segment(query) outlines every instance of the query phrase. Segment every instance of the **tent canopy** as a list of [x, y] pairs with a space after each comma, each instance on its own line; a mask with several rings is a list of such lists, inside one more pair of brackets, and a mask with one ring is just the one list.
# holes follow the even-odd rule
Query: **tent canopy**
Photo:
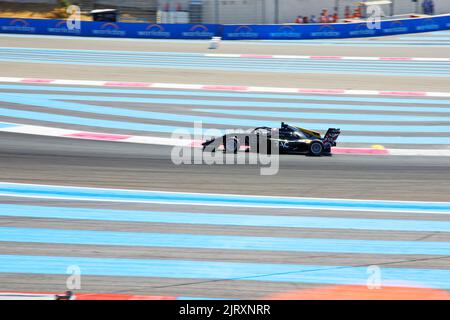
[[379, 5], [385, 5], [390, 4], [393, 2], [389, 0], [378, 0], [376, 1], [359, 2], [356, 4], [364, 6]]

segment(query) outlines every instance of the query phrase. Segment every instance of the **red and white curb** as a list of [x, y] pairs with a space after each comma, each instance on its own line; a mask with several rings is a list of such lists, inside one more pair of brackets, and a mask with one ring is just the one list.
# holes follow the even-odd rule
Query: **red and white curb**
[[349, 95], [367, 95], [390, 96], [417, 97], [429, 97], [446, 98], [450, 97], [450, 92], [436, 92], [414, 91], [394, 91], [372, 90], [358, 90], [336, 89], [290, 88], [274, 87], [267, 87], [228, 85], [183, 84], [169, 83], [130, 82], [116, 81], [102, 81], [80, 80], [46, 79], [38, 78], [0, 77], [0, 82], [16, 83], [37, 84], [66, 85], [91, 86], [134, 88], [148, 88], [171, 89], [214, 91], [244, 92], [267, 93], [311, 94]]
[[409, 61], [432, 62], [450, 62], [450, 58], [441, 58], [419, 57], [380, 57], [358, 56], [322, 56], [300, 55], [274, 55], [252, 54], [204, 54], [205, 57], [226, 58], [236, 58], [259, 59], [291, 59], [314, 60], [352, 60], [375, 61]]
[[[202, 141], [187, 139], [178, 139], [148, 136], [127, 135], [106, 133], [81, 131], [66, 129], [50, 127], [31, 125], [8, 123], [3, 122], [1, 123], [11, 125], [6, 127], [0, 128], [0, 132], [4, 132], [26, 134], [44, 136], [101, 141], [132, 143], [156, 145], [188, 147], [199, 148]], [[450, 156], [450, 150], [442, 149], [432, 149], [428, 150], [418, 149], [386, 149], [380, 146], [370, 148], [333, 147], [332, 154], [372, 155], [387, 155], [410, 156]]]
[[192, 140], [186, 140], [147, 136], [138, 136], [117, 134], [81, 131], [66, 129], [41, 126], [10, 123], [5, 123], [12, 126], [0, 128], [0, 132], [4, 132], [25, 134], [55, 137], [94, 140], [100, 141], [123, 142], [155, 145], [176, 146], [190, 146], [195, 142]]

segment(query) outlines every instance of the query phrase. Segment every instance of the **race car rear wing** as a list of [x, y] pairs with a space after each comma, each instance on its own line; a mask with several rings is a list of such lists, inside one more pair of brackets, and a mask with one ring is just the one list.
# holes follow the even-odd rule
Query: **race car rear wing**
[[336, 141], [341, 132], [340, 129], [336, 128], [329, 128], [324, 136], [323, 141], [324, 144], [329, 144], [332, 146], [336, 146]]

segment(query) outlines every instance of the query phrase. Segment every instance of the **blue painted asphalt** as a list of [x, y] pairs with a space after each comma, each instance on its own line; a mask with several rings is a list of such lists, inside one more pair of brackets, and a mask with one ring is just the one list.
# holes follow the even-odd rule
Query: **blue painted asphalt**
[[[223, 100], [191, 99], [159, 98], [145, 98], [137, 97], [115, 96], [82, 95], [74, 94], [54, 94], [8, 93], [4, 92], [0, 97], [0, 101], [16, 103], [30, 103], [38, 99], [43, 100], [95, 101], [104, 102], [118, 102], [139, 103], [180, 105], [195, 106], [215, 106], [232, 107], [287, 108], [324, 109], [374, 111], [391, 111], [414, 112], [414, 111], [425, 112], [450, 113], [450, 103], [443, 105], [446, 107], [431, 107], [427, 106], [417, 107], [411, 106], [371, 105], [362, 104], [360, 105], [316, 104], [297, 102], [273, 102], [240, 100]], [[443, 104], [441, 100], [435, 100]], [[438, 117], [442, 120], [442, 115]]]
[[44, 86], [0, 85], [0, 89], [23, 90], [50, 91], [57, 91], [79, 93], [83, 92], [96, 93], [134, 94], [151, 95], [186, 96], [238, 98], [242, 98], [251, 99], [255, 98], [262, 99], [275, 99], [316, 100], [336, 102], [359, 102], [407, 104], [427, 104], [442, 105], [442, 107], [420, 106], [422, 107], [410, 106], [353, 104], [349, 105], [339, 104], [334, 104], [294, 102], [268, 102], [262, 101], [240, 100], [230, 101], [213, 99], [215, 100], [198, 99], [185, 101], [185, 99], [161, 98], [116, 97], [106, 96], [84, 96], [76, 94], [67, 94], [63, 95], [51, 94], [21, 94], [4, 92], [0, 98], [10, 96], [15, 97], [19, 96], [24, 97], [30, 96], [48, 99], [83, 100], [104, 101], [120, 101], [127, 102], [187, 105], [191, 101], [193, 105], [218, 106], [223, 106], [232, 107], [236, 105], [250, 107], [288, 108], [325, 109], [350, 110], [391, 111], [414, 112], [429, 112], [450, 113], [450, 100], [440, 99], [427, 99], [377, 98], [373, 97], [367, 98], [362, 97], [322, 95], [318, 96], [297, 94], [298, 95], [264, 94], [238, 93], [208, 92], [203, 91], [167, 90], [144, 90], [96, 88]]
[[[75, 265], [79, 267], [83, 275], [102, 276], [125, 276], [161, 278], [218, 279], [281, 282], [332, 284], [355, 284], [366, 285], [368, 276], [367, 267], [331, 266], [283, 264], [246, 263], [203, 261], [169, 260], [119, 259], [73, 257], [41, 256], [0, 255], [0, 273], [19, 273], [67, 275], [67, 267]], [[395, 283], [404, 286], [420, 286], [444, 289], [450, 289], [450, 270], [432, 269], [381, 268], [381, 285], [391, 285]]]
[[0, 241], [10, 242], [61, 244], [94, 245], [123, 246], [184, 248], [205, 249], [236, 250], [280, 251], [285, 252], [314, 252], [337, 253], [367, 254], [426, 255], [450, 255], [450, 242], [387, 241], [371, 240], [352, 240], [330, 239], [263, 237], [209, 235], [160, 233], [126, 232], [98, 231], [54, 229], [0, 227]]
[[348, 114], [342, 113], [308, 112], [310, 111], [302, 112], [294, 112], [272, 111], [258, 110], [255, 114], [255, 110], [244, 110], [240, 108], [238, 109], [193, 109], [193, 111], [211, 113], [246, 116], [268, 117], [273, 118], [282, 118], [289, 119], [287, 118], [308, 119], [327, 119], [340, 120], [363, 121], [378, 121], [387, 122], [391, 121], [404, 122], [427, 122], [432, 121], [436, 122], [443, 121], [450, 121], [450, 117], [440, 116], [417, 116], [403, 115], [381, 114], [356, 114], [352, 113]]
[[377, 230], [394, 231], [437, 232], [450, 232], [450, 221], [405, 220], [387, 219], [332, 218], [328, 217], [321, 217], [254, 215], [207, 213], [171, 212], [124, 210], [113, 210], [85, 208], [33, 206], [4, 204], [0, 204], [0, 216], [19, 217], [86, 220], [107, 221], [141, 222], [152, 223], [165, 223], [207, 225], [236, 226], [267, 227], [298, 228], [331, 229]]
[[[396, 76], [431, 77], [450, 77], [450, 73], [446, 70], [438, 69], [434, 72], [426, 71], [421, 72], [411, 71], [407, 68], [402, 72], [389, 72], [393, 69], [382, 71], [378, 69], [376, 71], [371, 69], [366, 68], [365, 71], [349, 71], [352, 70], [357, 70], [352, 67], [346, 67], [341, 71], [325, 66], [323, 68], [319, 68], [301, 69], [303, 68], [293, 69], [289, 68], [283, 69], [276, 69], [264, 70], [264, 68], [254, 68], [253, 64], [248, 63], [245, 67], [232, 67], [233, 70], [248, 72], [254, 72], [295, 73], [314, 74], [318, 73], [329, 74], [341, 74], [364, 75]], [[50, 63], [74, 65], [95, 66], [118, 67], [129, 67], [142, 68], [144, 67], [160, 69], [177, 69], [200, 70], [209, 70], [230, 71], [231, 67], [221, 67], [212, 65], [208, 66], [203, 65], [199, 66], [179, 65], [175, 65], [173, 62], [165, 64], [160, 62], [158, 63], [144, 65], [141, 63], [128, 62], [128, 63], [121, 62], [113, 63], [100, 62], [95, 60], [88, 62], [82, 62], [70, 59], [66, 60], [62, 60], [54, 58], [52, 59], [44, 58], [46, 59], [15, 58], [3, 56], [0, 55], [0, 61], [9, 62], [34, 63]]]
[[430, 37], [429, 36], [423, 37], [425, 36], [414, 36], [404, 37], [400, 37], [399, 40], [418, 41], [446, 41], [450, 42], [450, 37], [440, 36], [435, 35]]
[[16, 124], [1, 123], [0, 121], [0, 128], [7, 128], [17, 126]]
[[198, 205], [248, 207], [299, 208], [333, 210], [368, 210], [377, 211], [400, 212], [441, 213], [450, 214], [450, 202], [408, 202], [394, 201], [360, 200], [310, 198], [253, 196], [214, 194], [204, 194], [148, 191], [71, 187], [24, 184], [0, 182], [0, 194], [12, 196], [62, 199], [129, 202], [142, 203], [164, 203]]
[[337, 74], [372, 74], [398, 76], [405, 75], [423, 77], [421, 76], [450, 77], [450, 62], [385, 61], [360, 61], [334, 60], [270, 59], [270, 60], [215, 57], [206, 57], [200, 54], [182, 53], [137, 52], [84, 50], [45, 49], [39, 48], [19, 48], [0, 48], [0, 61], [14, 61], [44, 63], [81, 64], [92, 65], [117, 66], [165, 68], [205, 69], [250, 71], [259, 72], [263, 71], [270, 72], [318, 73]]
[[28, 111], [0, 108], [0, 116], [36, 120], [46, 122], [60, 123], [84, 126], [130, 130], [150, 132], [171, 133], [180, 128], [189, 133], [194, 133], [194, 129], [191, 127], [186, 127], [170, 126], [132, 122], [105, 120], [81, 117], [60, 115], [49, 113]]
[[[367, 40], [356, 39], [330, 40], [279, 40], [229, 41], [225, 41], [226, 45], [239, 45], [243, 44], [256, 45], [275, 45], [312, 46], [374, 46], [403, 47], [419, 47], [423, 46], [432, 47], [446, 47], [450, 45], [450, 43], [441, 41], [433, 41], [432, 37], [424, 41], [415, 41], [409, 40], [406, 36], [404, 40], [400, 40], [389, 38], [377, 37], [379, 38], [367, 38]], [[142, 39], [122, 38], [88, 37], [77, 37], [50, 35], [52, 36], [40, 35], [10, 34], [0, 34], [0, 37], [9, 38], [25, 38], [48, 39], [63, 39], [67, 41], [73, 40], [84, 41], [132, 42], [144, 42], [149, 43], [154, 42], [173, 43], [190, 44], [194, 43], [199, 44], [204, 44], [206, 48], [211, 40], [193, 40], [171, 39]], [[426, 34], [433, 34], [436, 32], [427, 32]], [[438, 31], [445, 34], [446, 31]]]
[[[399, 97], [391, 98], [375, 96], [369, 97], [333, 95], [327, 94], [325, 95], [299, 94], [275, 94], [236, 92], [193, 91], [187, 90], [176, 90], [136, 89], [89, 87], [62, 86], [54, 85], [49, 86], [43, 85], [5, 85], [0, 84], [0, 89], [65, 92], [73, 92], [78, 93], [82, 92], [93, 93], [103, 93], [153, 95], [186, 96], [213, 97], [259, 99], [304, 100], [342, 102], [387, 103], [402, 104], [430, 104], [447, 106], [447, 108], [440, 107], [436, 108], [425, 106], [417, 108], [411, 105], [406, 107], [373, 105], [336, 105], [335, 108], [343, 108], [351, 110], [355, 107], [359, 110], [369, 110], [392, 111], [402, 111], [406, 110], [411, 111], [449, 112], [450, 100], [446, 99], [412, 98], [405, 98]], [[307, 108], [310, 104], [304, 104], [300, 102], [291, 104], [281, 102], [272, 104], [270, 107], [276, 107], [279, 105], [284, 108], [287, 108], [299, 106]], [[312, 104], [310, 108], [334, 108], [334, 105], [316, 104]]]
[[[279, 121], [268, 121], [214, 117], [197, 116], [143, 111], [98, 106], [39, 98], [46, 95], [8, 94], [4, 93], [0, 99], [7, 102], [33, 105], [42, 107], [90, 113], [115, 115], [166, 121], [183, 122], [203, 122], [209, 124], [215, 124], [238, 127], [279, 126]], [[182, 128], [191, 133], [193, 129], [188, 127], [146, 124], [135, 122], [105, 120], [81, 117], [66, 116], [49, 113], [0, 108], [0, 115], [17, 118], [23, 118], [44, 121], [66, 123], [87, 126], [104, 127], [122, 129], [172, 133], [177, 129]], [[313, 129], [339, 126], [343, 130], [349, 131], [386, 132], [450, 132], [450, 126], [392, 125], [367, 125], [318, 122], [319, 123], [307, 123]], [[339, 141], [348, 142], [387, 143], [418, 144], [422, 143], [429, 144], [450, 144], [450, 137], [420, 137], [376, 136], [343, 136]], [[96, 99], [93, 95], [93, 99], [101, 100], [124, 101], [132, 100], [132, 98], [101, 97]], [[82, 97], [66, 95], [56, 95], [61, 99], [89, 99], [89, 97]], [[160, 99], [152, 99], [156, 102]], [[189, 100], [189, 104], [195, 103]], [[215, 102], [206, 102], [210, 104]]]
[[[64, 100], [98, 101], [107, 102], [154, 103], [172, 104], [172, 102], [183, 105], [223, 105], [232, 104], [241, 106], [248, 105], [253, 106], [264, 105], [264, 103], [240, 101], [223, 102], [219, 101], [173, 99], [156, 99], [125, 97], [107, 97], [89, 96], [55, 95], [15, 94], [5, 93], [0, 97], [0, 101], [37, 106], [47, 108], [108, 115], [167, 121], [180, 122], [203, 122], [209, 124], [217, 124], [231, 126], [246, 127], [271, 126], [276, 127], [280, 121], [268, 121], [239, 118], [231, 118], [200, 116], [159, 112], [144, 111], [121, 108], [69, 102]], [[374, 114], [366, 115], [317, 113], [307, 112], [303, 113], [271, 112], [258, 110], [257, 116], [266, 116], [271, 115], [275, 117], [279, 114], [299, 119], [318, 119], [378, 121], [440, 121], [449, 121], [450, 119], [442, 116], [432, 118], [427, 116], [398, 116]], [[308, 123], [308, 126], [316, 128], [340, 126], [341, 129], [351, 131], [376, 131], [405, 132], [409, 131], [416, 132], [450, 132], [450, 126], [433, 126], [413, 125], [405, 126], [379, 125], [375, 127], [368, 125], [325, 123]], [[235, 110], [219, 110], [219, 113], [253, 116], [255, 112], [251, 111], [246, 115], [245, 111]], [[214, 112], [214, 109], [206, 109], [207, 112]], [[199, 112], [204, 109], [194, 109]], [[395, 120], [389, 120], [389, 118], [395, 118]]]
[[[46, 122], [70, 124], [74, 125], [127, 130], [164, 133], [173, 133], [178, 130], [182, 130], [188, 134], [194, 134], [198, 133], [191, 127], [160, 125], [108, 120], [102, 120], [90, 118], [70, 116], [58, 115], [50, 113], [37, 112], [0, 108], [0, 115], [6, 117], [36, 120]], [[423, 137], [381, 136], [346, 135], [339, 137], [340, 142], [357, 143], [412, 144], [445, 145], [450, 145], [450, 137]], [[438, 132], [442, 130], [441, 132], [449, 132], [447, 126], [435, 126], [431, 127], [424, 127], [420, 132]], [[308, 127], [327, 128], [336, 126], [336, 124], [316, 124], [308, 123]], [[340, 129], [347, 128], [347, 130], [351, 130], [349, 125], [344, 126], [340, 125]], [[399, 131], [398, 127], [391, 126], [395, 131]], [[273, 122], [272, 125], [279, 126], [278, 122]], [[402, 126], [407, 131], [411, 129], [406, 126]], [[203, 129], [203, 134], [209, 129]], [[264, 125], [271, 125], [267, 121]], [[246, 122], [247, 127], [252, 125]], [[362, 126], [354, 126], [353, 128], [357, 127], [362, 128]], [[378, 131], [385, 131], [380, 129], [378, 127]]]
[[107, 62], [115, 63], [120, 62], [127, 64], [129, 59], [133, 59], [133, 63], [139, 62], [143, 65], [161, 65], [184, 64], [187, 66], [209, 66], [214, 65], [232, 67], [249, 67], [249, 65], [257, 65], [259, 69], [266, 70], [278, 69], [285, 70], [292, 70], [298, 68], [319, 68], [326, 67], [333, 68], [329, 71], [343, 67], [350, 67], [354, 70], [360, 70], [389, 71], [393, 68], [400, 69], [399, 72], [410, 72], [410, 70], [405, 70], [401, 69], [406, 67], [425, 68], [429, 71], [433, 71], [439, 73], [447, 73], [446, 67], [450, 65], [449, 61], [385, 60], [364, 60], [308, 59], [294, 59], [272, 58], [270, 60], [250, 57], [246, 58], [211, 56], [206, 56], [202, 54], [167, 52], [151, 52], [117, 51], [79, 50], [44, 49], [22, 48], [0, 48], [0, 53], [4, 54], [6, 59], [14, 55], [14, 58], [33, 59], [37, 61], [47, 59], [64, 62], [68, 60], [78, 62], [89, 62], [95, 59], [103, 59]]
[[[193, 127], [183, 127], [176, 122], [203, 122], [210, 126], [219, 125], [231, 128], [242, 128], [262, 126], [278, 127], [279, 121], [269, 121], [246, 119], [241, 116], [251, 117], [255, 115], [274, 118], [287, 117], [294, 119], [294, 124], [307, 126], [317, 130], [325, 130], [329, 127], [339, 127], [347, 133], [339, 138], [339, 142], [381, 144], [419, 144], [450, 145], [450, 137], [421, 137], [409, 136], [409, 132], [436, 133], [450, 133], [450, 125], [442, 125], [442, 121], [448, 121], [448, 117], [414, 116], [387, 115], [370, 113], [370, 116], [350, 114], [351, 110], [372, 111], [432, 112], [450, 114], [449, 101], [437, 99], [417, 99], [319, 96], [297, 95], [277, 95], [233, 93], [157, 90], [139, 90], [108, 88], [89, 88], [19, 85], [1, 85], [0, 89], [19, 90], [23, 88], [30, 90], [43, 90], [76, 91], [72, 94], [2, 93], [0, 101], [40, 107], [46, 109], [33, 111], [18, 110], [10, 106], [0, 109], [0, 115], [6, 117], [93, 127], [163, 133], [171, 133], [178, 129], [182, 129], [188, 133], [193, 134]], [[218, 110], [225, 114], [240, 115], [239, 119], [213, 116], [187, 115], [162, 112], [142, 111], [70, 102], [69, 100], [138, 103], [148, 103], [150, 108], [155, 104], [198, 106], [215, 106], [231, 108], [226, 110]], [[140, 97], [77, 95], [78, 90], [99, 93], [133, 93], [171, 94], [175, 92], [179, 95], [188, 95], [212, 97], [215, 99], [152, 98]], [[136, 121], [105, 120], [81, 116], [68, 116], [45, 112], [49, 108], [102, 115], [107, 114], [112, 116], [137, 118]], [[269, 97], [286, 99], [286, 97], [313, 100], [333, 101], [333, 103], [275, 102], [243, 100], [219, 100], [219, 96], [228, 97], [264, 98]], [[349, 110], [346, 114], [311, 112], [286, 112], [239, 110], [235, 107], [264, 108], [280, 109], [278, 108], [312, 109]], [[417, 104], [424, 103], [440, 104], [440, 107], [420, 106], [411, 106], [360, 104], [345, 105], [334, 103], [336, 101], [354, 101], [381, 103], [381, 102]], [[422, 123], [415, 125], [381, 125], [338, 123], [343, 121], [413, 121]], [[351, 131], [362, 132], [383, 132], [382, 136], [351, 135]], [[154, 124], [135, 122], [141, 119], [175, 122], [167, 124]], [[317, 119], [321, 122], [302, 124], [301, 119]], [[436, 121], [437, 125], [425, 121]], [[216, 112], [213, 109], [203, 111]]]

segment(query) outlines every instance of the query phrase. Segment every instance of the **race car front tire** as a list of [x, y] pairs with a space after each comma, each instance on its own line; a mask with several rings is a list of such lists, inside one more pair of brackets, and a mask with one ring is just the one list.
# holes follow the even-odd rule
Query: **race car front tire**
[[322, 143], [318, 141], [315, 141], [310, 144], [309, 151], [310, 155], [317, 156], [318, 156], [322, 155], [324, 148]]

